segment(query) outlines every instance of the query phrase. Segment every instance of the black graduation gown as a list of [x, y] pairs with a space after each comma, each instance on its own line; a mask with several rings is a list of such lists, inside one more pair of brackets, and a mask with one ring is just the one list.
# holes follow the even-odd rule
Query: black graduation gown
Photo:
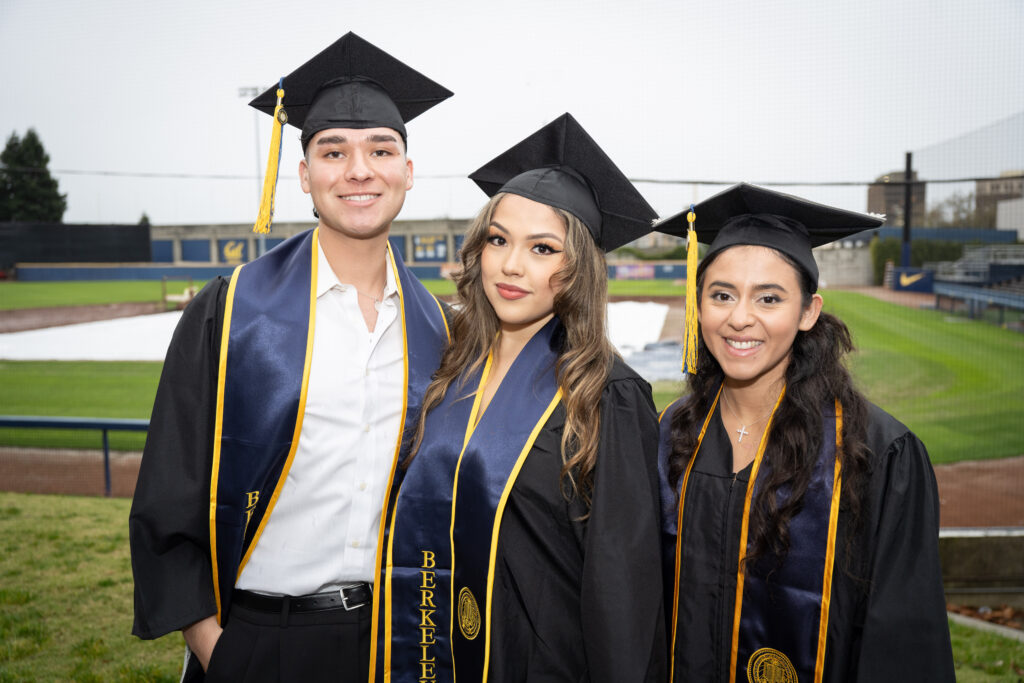
[[[924, 446], [905, 426], [872, 404], [866, 441], [873, 455], [861, 529], [847, 551], [848, 526], [846, 516], [840, 511], [825, 657], [824, 681], [955, 681], [938, 552], [939, 507], [935, 477]], [[675, 681], [728, 681], [740, 532], [746, 490], [752, 466], [733, 475], [731, 443], [716, 408], [692, 471], [686, 497], [675, 653]], [[675, 509], [665, 516], [666, 548], [675, 548]], [[667, 591], [671, 606], [672, 575]]]
[[228, 280], [219, 277], [206, 285], [186, 308], [172, 338], [159, 383], [129, 518], [132, 568], [134, 576], [135, 616], [132, 633], [144, 639], [156, 638], [217, 613], [211, 568], [209, 527], [210, 483], [220, 342]]
[[557, 407], [539, 433], [513, 487], [502, 519], [495, 565], [489, 680], [497, 683], [557, 681], [622, 683], [665, 680], [667, 669], [660, 559], [657, 465], [657, 419], [648, 384], [617, 358], [601, 398], [601, 436], [594, 474], [594, 488], [589, 518], [581, 520], [587, 509], [577, 498], [567, 502], [562, 490], [560, 444], [565, 418], [564, 404]]

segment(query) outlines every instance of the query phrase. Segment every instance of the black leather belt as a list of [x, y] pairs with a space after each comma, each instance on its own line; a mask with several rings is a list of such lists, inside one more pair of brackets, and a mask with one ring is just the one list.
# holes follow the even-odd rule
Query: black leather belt
[[243, 590], [234, 590], [232, 597], [233, 602], [241, 607], [257, 611], [273, 613], [296, 613], [320, 611], [335, 609], [354, 610], [370, 603], [372, 599], [372, 588], [368, 583], [362, 582], [342, 587], [341, 590], [301, 596], [270, 596]]

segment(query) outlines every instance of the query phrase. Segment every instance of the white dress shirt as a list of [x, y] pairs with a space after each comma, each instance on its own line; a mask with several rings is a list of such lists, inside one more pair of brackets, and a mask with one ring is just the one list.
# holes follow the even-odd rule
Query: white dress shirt
[[378, 527], [400, 426], [404, 387], [403, 341], [397, 287], [389, 260], [386, 265], [387, 283], [373, 332], [368, 331], [354, 286], [340, 283], [319, 248], [317, 295], [312, 358], [304, 416], [297, 450], [280, 496], [250, 558], [236, 584], [238, 588], [269, 594], [302, 595], [327, 591], [354, 581], [374, 581]]

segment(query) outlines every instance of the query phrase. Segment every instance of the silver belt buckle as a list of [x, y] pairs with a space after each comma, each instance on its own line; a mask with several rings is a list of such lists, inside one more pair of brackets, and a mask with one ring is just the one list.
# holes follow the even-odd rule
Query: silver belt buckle
[[367, 604], [365, 601], [358, 604], [352, 605], [349, 604], [347, 595], [345, 594], [345, 590], [357, 587], [361, 584], [351, 584], [346, 586], [342, 586], [339, 590], [339, 594], [341, 599], [342, 605], [346, 611], [351, 611], [359, 608]]

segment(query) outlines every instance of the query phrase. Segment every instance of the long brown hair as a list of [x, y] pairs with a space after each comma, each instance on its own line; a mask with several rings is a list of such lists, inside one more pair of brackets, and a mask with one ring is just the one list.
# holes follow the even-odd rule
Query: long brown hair
[[[851, 530], [858, 529], [864, 492], [869, 472], [869, 451], [866, 444], [867, 422], [867, 401], [856, 389], [843, 359], [853, 348], [851, 333], [838, 317], [822, 312], [813, 328], [796, 333], [785, 374], [786, 391], [773, 420], [763, 461], [770, 464], [763, 479], [759, 476], [758, 493], [751, 505], [748, 563], [764, 555], [785, 556], [789, 547], [789, 522], [801, 507], [822, 442], [822, 411], [838, 399], [843, 409], [841, 461], [842, 483], [841, 504], [849, 516]], [[679, 480], [697, 446], [697, 428], [710, 409], [724, 377], [722, 368], [704, 343], [698, 331], [698, 363], [696, 372], [688, 376], [689, 399], [673, 414], [671, 425], [672, 452], [669, 459], [669, 481], [677, 491]], [[815, 290], [812, 278], [787, 255], [775, 252], [795, 269], [800, 282], [803, 307], [807, 307]], [[701, 300], [705, 272], [716, 255], [700, 265], [697, 282], [697, 301]], [[783, 504], [779, 505], [779, 489], [788, 490]]]
[[[607, 270], [604, 256], [581, 221], [569, 212], [552, 207], [565, 226], [564, 263], [552, 278], [552, 285], [557, 291], [553, 304], [554, 312], [560, 319], [565, 335], [556, 366], [557, 385], [562, 389], [566, 418], [561, 441], [563, 481], [567, 483], [566, 495], [576, 493], [589, 503], [600, 432], [600, 411], [595, 409], [600, 401], [614, 352], [606, 334]], [[494, 195], [479, 213], [469, 228], [461, 250], [462, 269], [454, 275], [458, 299], [452, 325], [452, 340], [431, 383], [426, 390], [410, 453], [402, 467], [407, 467], [416, 454], [422, 441], [426, 415], [442, 401], [453, 383], [461, 377], [457, 390], [469, 375], [484, 363], [495, 342], [501, 323], [486, 297], [481, 281], [480, 255], [487, 243], [488, 231], [495, 209], [506, 194]]]

